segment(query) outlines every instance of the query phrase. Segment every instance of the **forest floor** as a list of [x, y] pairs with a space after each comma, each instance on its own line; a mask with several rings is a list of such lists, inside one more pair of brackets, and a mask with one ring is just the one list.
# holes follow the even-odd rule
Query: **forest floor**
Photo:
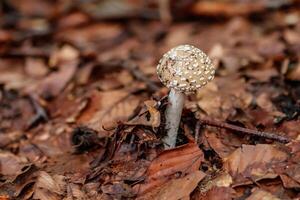
[[[5, 0], [0, 3], [0, 199], [39, 199], [43, 200], [108, 199], [206, 199], [211, 200], [300, 199], [300, 4], [298, 0], [232, 1], [171, 1], [170, 10], [164, 1], [131, 1], [112, 0], [88, 1]], [[171, 48], [180, 44], [191, 44], [201, 49], [211, 57], [216, 68], [216, 75], [213, 81], [186, 99], [177, 142], [177, 148], [163, 151], [162, 139], [165, 135], [164, 126], [168, 89], [160, 83], [156, 73], [156, 66], [161, 56]], [[211, 126], [207, 122], [251, 129], [255, 134], [262, 130], [279, 136], [287, 140], [272, 139], [241, 131]]]

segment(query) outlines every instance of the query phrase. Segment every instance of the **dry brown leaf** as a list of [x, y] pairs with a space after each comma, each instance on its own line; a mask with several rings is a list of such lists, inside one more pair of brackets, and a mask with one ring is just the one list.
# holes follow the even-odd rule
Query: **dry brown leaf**
[[67, 62], [73, 62], [79, 58], [79, 54], [80, 54], [78, 50], [77, 49], [70, 45], [65, 45], [58, 49], [55, 49], [50, 56], [49, 61], [49, 66], [52, 67], [59, 66], [64, 64]]
[[262, 93], [255, 99], [258, 106], [259, 106], [263, 109], [268, 112], [274, 112], [276, 109], [275, 105], [272, 104], [274, 103], [272, 103], [270, 98], [271, 98], [268, 93]]
[[22, 168], [28, 165], [27, 160], [27, 159], [23, 157], [19, 157], [9, 152], [5, 152], [3, 151], [1, 152], [0, 153], [0, 174], [6, 176], [14, 176], [18, 175], [22, 172]]
[[300, 61], [298, 64], [294, 66], [291, 70], [288, 71], [287, 76], [286, 74], [287, 79], [292, 80], [299, 81], [300, 79]]
[[211, 189], [212, 190], [219, 188], [230, 188], [230, 187], [233, 182], [233, 180], [229, 173], [223, 172], [222, 172], [215, 177], [211, 179], [204, 180], [204, 183], [199, 186], [200, 192], [201, 192], [201, 196], [205, 196], [206, 193], [211, 193]]
[[101, 90], [105, 91], [112, 90], [124, 87], [125, 86], [130, 84], [133, 80], [132, 76], [131, 75], [128, 71], [123, 70], [123, 71], [116, 73], [111, 73], [104, 76], [104, 77], [97, 81], [97, 85]]
[[169, 49], [174, 47], [178, 45], [185, 44], [183, 43], [191, 44], [191, 42], [190, 42], [193, 29], [193, 24], [178, 24], [174, 26], [173, 26], [169, 32], [169, 33], [166, 38], [166, 44], [163, 50], [164, 50], [164, 52], [168, 51]]
[[66, 197], [62, 200], [66, 200], [83, 199], [87, 199], [87, 198], [85, 193], [79, 185], [70, 183], [71, 184], [67, 184], [67, 193]]
[[280, 200], [280, 199], [268, 192], [258, 188], [254, 188], [252, 191], [252, 193], [248, 198], [247, 196], [246, 200], [256, 200], [260, 199], [267, 200]]
[[198, 200], [230, 200], [234, 199], [234, 195], [235, 191], [232, 188], [228, 187], [217, 187], [215, 186], [211, 188], [211, 189], [204, 193], [201, 193], [197, 199]]
[[258, 40], [257, 45], [258, 45], [257, 50], [261, 55], [267, 58], [278, 59], [282, 59], [284, 56], [285, 44], [279, 39], [280, 35], [275, 33], [274, 34], [268, 35], [264, 37], [260, 37]]
[[272, 77], [275, 77], [279, 75], [278, 71], [274, 68], [270, 68], [262, 69], [260, 68], [256, 70], [247, 70], [246, 75], [252, 77], [261, 82], [265, 82], [269, 81]]
[[64, 176], [58, 175], [51, 176], [51, 175], [44, 171], [40, 171], [34, 187], [34, 193], [33, 197], [34, 199], [47, 200], [60, 200], [66, 189], [65, 187], [66, 185], [64, 178]]
[[90, 20], [89, 19], [87, 15], [83, 13], [79, 12], [74, 12], [76, 13], [71, 13], [65, 16], [62, 16], [59, 20], [57, 24], [57, 25], [60, 29], [64, 29], [72, 27], [77, 27], [86, 23]]
[[106, 42], [111, 41], [120, 37], [123, 31], [120, 25], [116, 24], [100, 23], [96, 23], [98, 24], [93, 24], [80, 29], [77, 28], [64, 30], [56, 34], [57, 39], [67, 41], [71, 43], [80, 48], [87, 48], [89, 49], [98, 47], [99, 44], [103, 45]]
[[161, 121], [160, 112], [155, 108], [156, 102], [151, 100], [148, 100], [143, 103], [145, 104], [150, 115], [150, 118], [147, 117], [147, 112], [143, 111], [141, 112], [144, 112], [140, 115], [139, 115], [133, 119], [128, 122], [126, 122], [126, 124], [131, 125], [138, 125], [151, 126], [154, 128], [160, 127], [159, 126]]
[[25, 2], [26, 1], [18, 0], [12, 0], [8, 2], [16, 9], [24, 15], [31, 16], [41, 16], [48, 17], [54, 14], [55, 12], [55, 8], [53, 2], [47, 0], [43, 1], [35, 0], [29, 0]]
[[285, 133], [288, 137], [292, 138], [296, 138], [295, 139], [300, 137], [300, 120], [296, 120], [292, 121], [284, 121], [280, 126], [278, 129], [278, 131]]
[[11, 131], [13, 132], [8, 132], [4, 134], [0, 134], [0, 148], [2, 148], [11, 143], [21, 138], [22, 136], [22, 132], [18, 131]]
[[284, 39], [291, 45], [300, 45], [300, 37], [298, 32], [293, 30], [287, 29], [286, 29], [283, 34]]
[[283, 186], [286, 188], [300, 188], [300, 183], [296, 181], [292, 178], [284, 174], [281, 174], [280, 177], [283, 183]]
[[248, 2], [250, 3], [244, 2], [245, 3], [241, 2], [240, 3], [227, 1], [198, 1], [193, 7], [192, 12], [197, 15], [206, 15], [210, 16], [223, 15], [229, 16], [240, 15], [244, 15], [249, 14], [253, 12], [256, 12], [264, 10], [264, 5], [260, 2]]
[[82, 112], [82, 115], [78, 118], [78, 123], [84, 124], [95, 130], [103, 130], [103, 126], [108, 125], [114, 124], [118, 121], [126, 120], [133, 112], [140, 102], [139, 98], [138, 98], [123, 90], [114, 90], [112, 91], [102, 92], [96, 91], [92, 91], [90, 97], [90, 102], [86, 110]]
[[88, 13], [92, 15], [94, 17], [98, 19], [113, 18], [118, 18], [131, 17], [139, 14], [141, 8], [145, 6], [143, 2], [144, 1], [138, 0], [133, 1], [127, 0], [103, 0], [101, 1], [89, 2], [84, 2], [82, 5], [83, 10]]
[[170, 150], [166, 150], [155, 159], [152, 162], [147, 171], [147, 177], [145, 183], [136, 185], [134, 189], [138, 195], [142, 195], [154, 189], [155, 188], [160, 186], [167, 182], [171, 176], [183, 174], [188, 174], [199, 170], [200, 164], [204, 159], [202, 151], [199, 148], [195, 143], [190, 143]]
[[248, 184], [254, 181], [260, 180], [266, 178], [274, 178], [279, 175], [274, 171], [274, 165], [284, 162], [288, 158], [288, 154], [278, 149], [271, 145], [263, 144], [259, 144], [257, 145], [244, 145], [240, 148], [239, 148], [226, 158], [224, 160], [224, 167], [227, 172], [233, 177], [235, 185], [239, 185]]
[[200, 171], [196, 171], [189, 174], [182, 178], [172, 180], [163, 185], [161, 189], [160, 187], [158, 192], [157, 190], [153, 199], [158, 200], [174, 200], [185, 199], [189, 199], [192, 192], [197, 186], [200, 181], [206, 176], [206, 174]]
[[50, 171], [55, 174], [64, 174], [67, 179], [73, 183], [83, 184], [85, 182], [87, 174], [90, 173], [90, 164], [93, 160], [94, 159], [91, 155], [87, 154], [77, 155], [64, 154], [56, 157], [51, 160], [52, 162], [48, 164], [48, 165], [45, 170]]
[[112, 184], [102, 185], [101, 188], [102, 192], [106, 194], [109, 194], [118, 199], [129, 197], [133, 197], [135, 195], [132, 192], [132, 188], [122, 182], [116, 182]]
[[229, 76], [222, 78], [215, 78], [214, 82], [207, 84], [207, 86], [197, 91], [197, 102], [201, 109], [203, 109], [210, 117], [214, 117], [223, 119], [227, 119], [231, 112], [236, 108], [246, 109], [250, 104], [253, 98], [251, 93], [247, 92], [246, 84], [244, 79], [234, 75], [235, 76]]
[[46, 156], [54, 156], [61, 155], [64, 153], [69, 152], [72, 150], [71, 137], [71, 132], [72, 130], [67, 123], [57, 123], [55, 124], [48, 124], [39, 129], [36, 130], [36, 134], [34, 138], [31, 141], [32, 144], [37, 146]]
[[225, 158], [226, 157], [233, 151], [234, 151], [234, 147], [233, 146], [229, 146], [222, 143], [222, 139], [218, 138], [217, 134], [213, 132], [209, 131], [205, 131], [205, 137], [206, 137], [208, 142], [210, 146], [221, 158]]
[[294, 181], [293, 185], [298, 188], [299, 188], [300, 184], [300, 165], [297, 163], [289, 165], [286, 166], [287, 171], [286, 169], [284, 173], [286, 175]]
[[[16, 59], [0, 59], [0, 71], [1, 69], [0, 78], [0, 83], [5, 85], [6, 90], [7, 89], [22, 89], [27, 86], [32, 84], [35, 83], [33, 79], [25, 74], [24, 75], [23, 68], [23, 63]], [[15, 67], [10, 67], [13, 66]]]
[[61, 67], [59, 71], [51, 73], [50, 75], [45, 78], [39, 83], [35, 85], [28, 88], [27, 87], [27, 92], [29, 93], [38, 94], [45, 98], [54, 97], [60, 94], [60, 93], [65, 87], [68, 82], [72, 79], [75, 74], [77, 67], [77, 63], [76, 61], [74, 62], [70, 62]]
[[27, 75], [38, 78], [45, 76], [49, 71], [49, 70], [44, 60], [43, 59], [35, 58], [27, 58], [25, 63], [25, 67], [24, 69]]
[[10, 200], [10, 197], [8, 195], [4, 195], [0, 194], [0, 200]]

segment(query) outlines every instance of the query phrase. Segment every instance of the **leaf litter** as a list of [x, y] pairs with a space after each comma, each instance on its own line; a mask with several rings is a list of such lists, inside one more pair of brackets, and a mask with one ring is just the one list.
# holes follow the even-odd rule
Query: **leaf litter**
[[[300, 144], [299, 119], [300, 19], [299, 2], [295, 0], [287, 1], [169, 1], [171, 13], [158, 1], [42, 1], [32, 0], [28, 1], [13, 0], [0, 3], [0, 72], [0, 199], [170, 199], [298, 199], [300, 186]], [[208, 86], [189, 96], [184, 109], [176, 148], [164, 151], [161, 139], [165, 136], [164, 126], [165, 122], [164, 111], [168, 103], [166, 97], [168, 90], [161, 85], [157, 77], [155, 67], [162, 54], [170, 48], [181, 43], [189, 43], [199, 47], [209, 54], [217, 68], [216, 78]], [[249, 134], [241, 128], [263, 131], [287, 138], [286, 142], [258, 134]]]

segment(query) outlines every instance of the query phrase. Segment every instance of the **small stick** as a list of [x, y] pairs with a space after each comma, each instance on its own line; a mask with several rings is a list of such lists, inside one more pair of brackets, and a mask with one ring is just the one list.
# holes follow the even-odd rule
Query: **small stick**
[[28, 97], [35, 111], [35, 115], [31, 118], [28, 124], [27, 129], [29, 129], [36, 125], [36, 124], [42, 120], [43, 121], [48, 121], [49, 118], [46, 111], [39, 103], [35, 96], [31, 95], [28, 96]]
[[0, 53], [0, 57], [6, 58], [9, 57], [7, 58], [13, 57], [11, 58], [18, 57], [37, 57], [48, 58], [50, 56], [50, 52], [42, 50], [36, 49], [32, 49], [20, 50], [19, 50], [14, 49], [9, 52], [4, 52]]
[[253, 130], [241, 127], [227, 123], [223, 122], [216, 121], [205, 119], [201, 119], [200, 122], [201, 124], [206, 125], [222, 128], [224, 128], [230, 130], [241, 132], [248, 134], [257, 136], [269, 139], [275, 140], [282, 143], [287, 143], [291, 141], [291, 139], [272, 133], [255, 130]]
[[200, 121], [197, 121], [195, 129], [195, 140], [198, 145], [199, 142], [199, 137], [200, 133], [201, 123]]
[[170, 0], [160, 0], [159, 3], [159, 9], [160, 17], [163, 23], [166, 24], [170, 24], [172, 21], [172, 17], [170, 9]]

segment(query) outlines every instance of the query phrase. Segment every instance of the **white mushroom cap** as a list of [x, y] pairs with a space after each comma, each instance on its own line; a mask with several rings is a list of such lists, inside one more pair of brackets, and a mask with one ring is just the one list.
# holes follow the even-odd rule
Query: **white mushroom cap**
[[162, 82], [165, 85], [169, 88], [174, 88], [174, 89], [182, 92], [187, 93], [193, 92], [200, 88], [204, 86], [210, 81], [214, 78], [215, 70], [213, 65], [209, 57], [203, 52], [199, 49], [191, 45], [180, 45], [172, 49], [163, 55], [157, 67], [157, 73], [159, 78]]

